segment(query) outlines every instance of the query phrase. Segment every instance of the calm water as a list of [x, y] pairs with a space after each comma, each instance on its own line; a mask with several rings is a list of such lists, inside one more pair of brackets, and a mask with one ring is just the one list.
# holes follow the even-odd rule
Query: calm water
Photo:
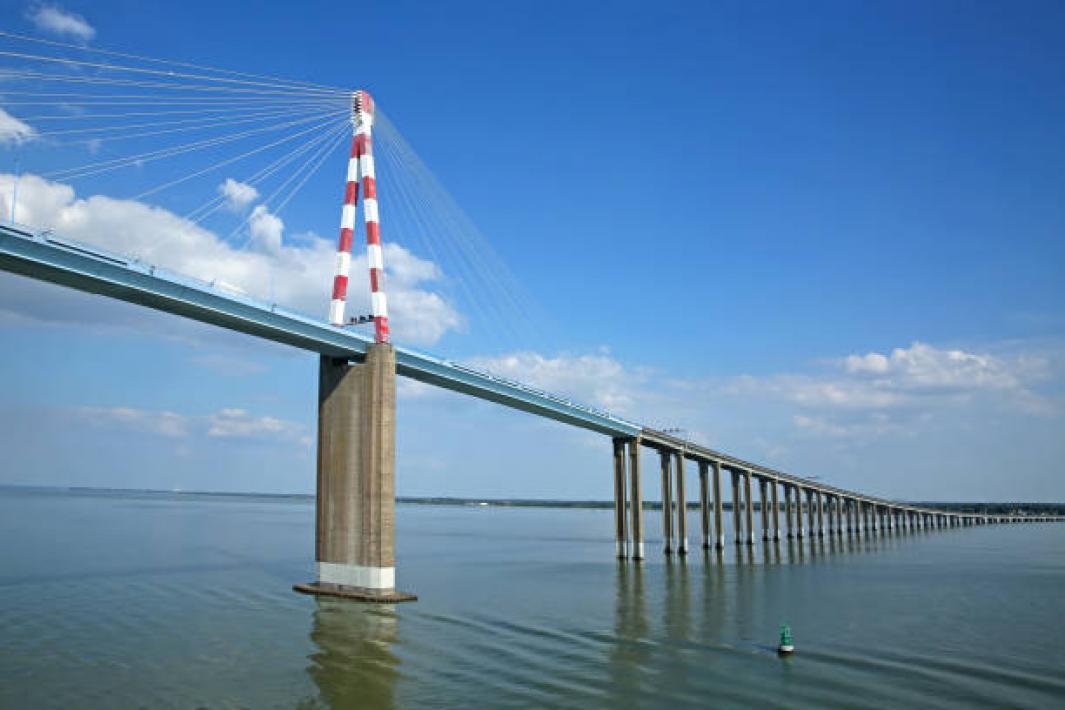
[[[316, 599], [290, 592], [291, 583], [312, 579], [313, 502], [303, 499], [0, 490], [0, 707], [416, 708], [421, 707], [827, 707], [1064, 707], [1065, 696], [1065, 525], [994, 526], [864, 540], [761, 547], [750, 554], [691, 554], [686, 562], [666, 563], [658, 552], [657, 512], [648, 513], [649, 560], [640, 569], [613, 561], [611, 511], [399, 506], [399, 587], [422, 596], [416, 603], [387, 608]], [[798, 653], [783, 661], [774, 652], [779, 624], [791, 623]]]

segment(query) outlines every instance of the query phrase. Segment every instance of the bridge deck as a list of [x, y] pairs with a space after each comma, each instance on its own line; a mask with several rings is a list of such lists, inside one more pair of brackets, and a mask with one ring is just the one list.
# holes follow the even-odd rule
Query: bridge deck
[[[228, 290], [119, 255], [67, 239], [0, 225], [0, 270], [122, 300], [325, 355], [361, 360], [373, 339], [354, 331], [337, 327]], [[719, 462], [724, 468], [750, 471], [753, 475], [826, 493], [915, 512], [941, 512], [844, 490], [738, 459], [557, 396], [447, 360], [402, 347], [396, 347], [397, 371], [401, 376], [614, 437], [639, 437], [646, 446], [684, 452], [689, 459]]]

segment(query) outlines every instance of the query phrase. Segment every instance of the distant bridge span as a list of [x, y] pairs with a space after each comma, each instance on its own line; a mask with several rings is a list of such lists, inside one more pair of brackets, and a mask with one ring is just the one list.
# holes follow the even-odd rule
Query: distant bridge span
[[[699, 470], [702, 540], [705, 547], [724, 545], [723, 509], [719, 475], [722, 468], [732, 475], [732, 488], [733, 512], [737, 544], [755, 543], [752, 484], [759, 485], [761, 518], [762, 539], [872, 533], [894, 530], [966, 525], [1037, 519], [969, 514], [907, 504], [844, 489], [749, 462], [543, 391], [408, 348], [387, 346], [394, 355], [394, 374], [612, 437], [614, 442], [616, 544], [619, 557], [644, 557], [638, 448], [643, 445], [660, 451], [665, 552], [685, 553], [688, 548], [685, 511], [684, 461], [695, 461]], [[322, 392], [337, 386], [345, 371], [328, 372], [326, 361], [364, 363], [375, 346], [372, 337], [332, 325], [124, 256], [43, 232], [0, 225], [0, 270], [121, 300], [318, 353], [323, 357]], [[388, 600], [406, 598], [394, 590], [394, 567], [350, 564], [357, 571], [343, 570], [335, 589], [347, 596]], [[319, 498], [323, 496], [322, 455], [324, 415], [320, 412], [319, 457]], [[395, 495], [391, 489], [366, 493], [357, 481], [352, 485], [361, 495]], [[321, 572], [323, 548], [320, 512], [318, 558]], [[346, 529], [350, 544], [358, 546], [357, 533]], [[786, 534], [780, 524], [780, 512], [786, 516]], [[806, 521], [803, 517], [802, 497], [806, 497]], [[784, 492], [783, 506], [778, 498], [778, 489]]]

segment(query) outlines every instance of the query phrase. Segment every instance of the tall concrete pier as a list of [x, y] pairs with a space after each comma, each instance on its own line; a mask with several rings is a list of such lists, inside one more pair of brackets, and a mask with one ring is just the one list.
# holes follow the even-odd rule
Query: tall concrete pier
[[368, 348], [363, 364], [322, 356], [320, 362], [316, 520], [316, 582], [294, 586], [297, 591], [385, 602], [412, 600], [416, 597], [395, 590], [395, 451], [396, 363], [394, 350], [390, 344], [376, 344]]
[[644, 545], [642, 519], [642, 491], [640, 477], [640, 465], [639, 449], [640, 443], [638, 439], [630, 439], [627, 444], [628, 448], [631, 500], [630, 505], [630, 526], [632, 543], [631, 550], [632, 559], [639, 560], [644, 559]]
[[720, 550], [724, 548], [725, 538], [723, 522], [723, 511], [720, 472], [721, 467], [719, 462], [713, 461], [711, 462], [714, 517], [714, 528], [716, 539], [715, 545], [716, 549]]
[[687, 529], [686, 524], [687, 520], [687, 498], [685, 488], [684, 468], [685, 469], [683, 452], [675, 452], [675, 477], [676, 501], [675, 505], [676, 513], [677, 553], [683, 555], [688, 553]]
[[704, 550], [711, 548], [711, 530], [709, 500], [710, 500], [709, 485], [709, 463], [701, 460], [698, 464], [700, 487], [700, 517], [702, 540], [702, 546]]
[[617, 558], [624, 558], [628, 555], [627, 542], [626, 497], [626, 462], [625, 439], [619, 438], [613, 438], [614, 454], [615, 531], [616, 547]]

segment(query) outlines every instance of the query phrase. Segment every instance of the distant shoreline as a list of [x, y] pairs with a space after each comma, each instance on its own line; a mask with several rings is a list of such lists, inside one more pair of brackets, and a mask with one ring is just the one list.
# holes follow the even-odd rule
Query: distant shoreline
[[[222, 498], [290, 499], [312, 501], [316, 496], [305, 493], [283, 493], [145, 489], [77, 486], [40, 486], [0, 484], [0, 490], [80, 493], [85, 494], [158, 495]], [[513, 499], [435, 496], [398, 496], [395, 502], [405, 505], [428, 505], [432, 506], [585, 509], [612, 509], [614, 504], [610, 500]], [[964, 502], [898, 501], [910, 505], [979, 514], [1014, 514], [1065, 515], [1065, 503], [1009, 502]], [[657, 501], [645, 501], [642, 507], [652, 510], [661, 510], [661, 503]], [[688, 501], [688, 510], [698, 510], [698, 502]], [[725, 501], [722, 509], [732, 511], [731, 502]], [[760, 509], [756, 501], [755, 510]]]

